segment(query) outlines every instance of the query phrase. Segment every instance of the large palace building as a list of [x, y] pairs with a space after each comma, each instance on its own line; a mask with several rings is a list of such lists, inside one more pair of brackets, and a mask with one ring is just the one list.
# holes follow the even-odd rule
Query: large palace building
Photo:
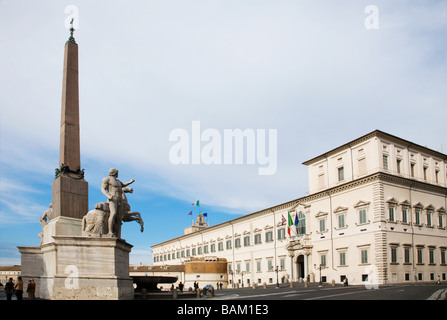
[[[203, 216], [199, 215], [196, 225], [185, 230], [185, 234], [152, 246], [154, 265], [180, 265], [194, 258], [218, 257], [227, 260], [227, 273], [219, 278], [225, 280], [224, 286], [249, 286], [256, 284], [297, 281], [301, 279], [318, 282], [342, 282], [347, 276], [350, 284], [369, 283], [373, 284], [408, 283], [422, 281], [447, 280], [447, 242], [446, 219], [447, 197], [447, 155], [377, 130], [302, 163], [308, 167], [309, 183], [309, 195], [212, 226], [204, 225]], [[196, 277], [200, 284], [200, 274]]]

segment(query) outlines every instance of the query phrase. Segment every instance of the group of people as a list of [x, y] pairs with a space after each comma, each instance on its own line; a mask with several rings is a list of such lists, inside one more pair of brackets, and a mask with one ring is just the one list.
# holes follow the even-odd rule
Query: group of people
[[[7, 299], [8, 300], [12, 300], [13, 293], [16, 296], [17, 300], [23, 300], [23, 294], [24, 284], [22, 280], [22, 277], [19, 276], [14, 284], [13, 278], [9, 278], [8, 282], [5, 284], [5, 288], [4, 289]], [[26, 292], [28, 293], [28, 298], [33, 300], [35, 299], [35, 295], [36, 285], [33, 279], [29, 280]]]
[[[181, 282], [180, 282], [177, 287], [180, 292], [183, 292], [184, 286], [185, 285]], [[194, 291], [200, 290], [199, 289], [199, 283], [195, 281], [193, 285], [194, 287]], [[221, 283], [217, 283], [217, 290], [222, 290], [223, 286], [223, 284]], [[176, 288], [174, 288], [174, 284], [172, 284], [170, 290], [171, 291], [172, 291]]]

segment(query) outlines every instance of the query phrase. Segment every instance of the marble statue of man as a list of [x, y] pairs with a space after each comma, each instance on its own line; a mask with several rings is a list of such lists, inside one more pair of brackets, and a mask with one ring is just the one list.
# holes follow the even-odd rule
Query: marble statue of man
[[102, 180], [102, 186], [101, 191], [108, 199], [109, 208], [110, 212], [108, 223], [108, 236], [119, 236], [120, 233], [119, 230], [123, 213], [123, 188], [126, 187], [136, 180], [132, 179], [126, 183], [121, 182], [118, 178], [118, 170], [113, 168], [109, 170], [109, 176]]

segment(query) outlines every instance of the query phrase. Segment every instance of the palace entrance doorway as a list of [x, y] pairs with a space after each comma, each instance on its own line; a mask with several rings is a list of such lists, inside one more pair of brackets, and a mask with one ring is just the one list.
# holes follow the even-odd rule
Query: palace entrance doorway
[[297, 258], [297, 264], [298, 278], [300, 278], [304, 279], [305, 275], [305, 268], [304, 255], [299, 255]]

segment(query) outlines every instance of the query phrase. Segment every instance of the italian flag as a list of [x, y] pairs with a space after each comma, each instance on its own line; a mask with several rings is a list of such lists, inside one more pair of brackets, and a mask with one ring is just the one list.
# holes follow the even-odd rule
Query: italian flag
[[290, 225], [291, 226], [294, 224], [292, 219], [290, 215], [290, 212], [288, 212], [288, 226], [287, 231], [290, 238], [291, 236], [290, 229]]
[[199, 200], [198, 200], [191, 205], [194, 205], [199, 206]]

